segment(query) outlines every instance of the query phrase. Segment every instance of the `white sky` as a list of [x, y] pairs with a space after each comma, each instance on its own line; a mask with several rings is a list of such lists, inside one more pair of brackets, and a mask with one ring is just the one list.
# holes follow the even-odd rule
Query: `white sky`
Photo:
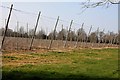
[[[85, 27], [84, 28], [87, 33], [91, 25], [93, 25], [93, 31], [95, 31], [99, 26], [100, 30], [106, 29], [105, 30], [106, 32], [110, 31], [117, 32], [118, 30], [118, 7], [117, 5], [113, 5], [108, 8], [108, 9], [101, 7], [90, 9], [86, 10], [83, 14], [79, 15], [79, 14], [82, 10], [81, 9], [80, 3], [76, 2], [77, 3], [70, 2], [72, 3], [67, 2], [59, 3], [61, 2], [54, 3], [52, 2], [50, 3], [51, 0], [49, 0], [49, 2], [42, 3], [38, 1], [38, 2], [31, 2], [33, 0], [30, 1], [28, 2], [23, 2], [20, 0], [22, 2], [16, 2], [18, 3], [13, 2], [9, 2], [3, 3], [1, 5], [10, 7], [11, 3], [15, 4], [14, 5], [14, 8], [25, 11], [38, 14], [38, 11], [40, 11], [42, 12], [42, 16], [52, 17], [56, 19], [50, 19], [43, 17], [40, 18], [39, 27], [38, 25], [38, 30], [40, 30], [42, 28], [48, 32], [49, 32], [54, 29], [53, 28], [55, 24], [58, 15], [59, 17], [60, 15], [60, 19], [65, 20], [65, 21], [60, 21], [58, 25], [57, 30], [59, 30], [61, 29], [61, 25], [64, 24], [64, 28], [67, 28], [69, 25], [71, 20], [73, 19], [75, 23], [79, 23], [77, 24], [73, 24], [72, 30], [76, 30], [82, 26], [80, 25], [84, 22], [85, 23]], [[36, 21], [37, 15], [25, 14], [20, 13], [15, 11], [13, 11], [12, 14], [11, 22], [10, 24], [10, 28], [15, 29], [16, 25], [17, 20], [18, 21], [20, 22], [20, 26], [26, 26], [26, 25], [28, 22], [30, 26], [28, 27], [33, 28], [34, 26]], [[1, 26], [0, 27], [5, 25], [5, 18], [7, 18], [9, 11], [10, 10], [6, 9], [0, 7], [0, 13], [2, 13], [2, 15], [0, 15], [2, 19], [0, 22]], [[66, 20], [68, 22], [65, 22]], [[3, 0], [5, 1], [7, 0]], [[19, 0], [15, 0], [17, 1]], [[57, 0], [59, 1], [61, 0]], [[74, 0], [70, 0], [72, 1]], [[26, 30], [26, 27], [25, 28]]]

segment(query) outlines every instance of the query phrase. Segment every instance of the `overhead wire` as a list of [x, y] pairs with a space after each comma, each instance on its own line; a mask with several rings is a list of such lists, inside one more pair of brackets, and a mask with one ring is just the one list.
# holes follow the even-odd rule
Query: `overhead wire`
[[[14, 8], [13, 9], [13, 10], [21, 13], [24, 14], [37, 15], [39, 15], [37, 13], [29, 12], [21, 10]], [[48, 19], [55, 20], [57, 20], [55, 19], [57, 18], [48, 16], [42, 15], [40, 16]], [[15, 16], [16, 20], [20, 22], [20, 23], [24, 23], [26, 22], [22, 22], [18, 20], [18, 18], [15, 13], [13, 13]], [[70, 21], [65, 20], [61, 19], [58, 19], [63, 22], [69, 23]], [[10, 9], [10, 7], [4, 6], [3, 5], [1, 6], [0, 7], [8, 9]], [[73, 24], [81, 26], [81, 24], [79, 23], [73, 22]], [[82, 10], [80, 14], [81, 14], [88, 8], [84, 8], [86, 9]], [[30, 23], [29, 22], [29, 24], [30, 24]]]
[[[14, 8], [12, 9], [15, 11], [20, 12], [24, 14], [27, 14], [38, 15], [38, 14], [31, 12], [29, 12], [21, 10]], [[57, 18], [48, 16], [42, 15], [40, 16], [48, 19], [57, 20], [55, 19]], [[71, 21], [62, 20], [64, 19], [58, 19], [61, 21], [65, 22], [69, 22]], [[0, 7], [10, 9], [10, 7], [4, 6], [0, 6]]]

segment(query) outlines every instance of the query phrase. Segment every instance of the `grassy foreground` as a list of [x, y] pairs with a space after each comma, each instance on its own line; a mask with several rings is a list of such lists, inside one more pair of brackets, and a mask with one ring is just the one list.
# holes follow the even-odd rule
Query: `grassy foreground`
[[118, 49], [81, 49], [79, 50], [66, 51], [61, 52], [56, 51], [40, 52], [32, 52], [14, 53], [10, 53], [4, 52], [3, 55], [3, 76], [2, 80], [41, 80], [49, 80], [51, 79], [56, 80], [60, 79], [61, 80], [65, 79], [68, 80], [117, 80], [118, 78]]

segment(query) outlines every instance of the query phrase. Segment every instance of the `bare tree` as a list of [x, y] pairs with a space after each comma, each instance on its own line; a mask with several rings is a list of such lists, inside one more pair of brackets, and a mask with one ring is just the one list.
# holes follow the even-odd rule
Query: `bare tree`
[[77, 30], [78, 40], [79, 41], [86, 41], [87, 35], [84, 29], [82, 28], [81, 28]]
[[42, 28], [40, 31], [38, 31], [37, 35], [36, 33], [36, 38], [43, 39], [47, 38], [46, 37], [45, 32]]
[[90, 42], [95, 43], [99, 42], [98, 41], [98, 37], [96, 32], [92, 32], [89, 36], [89, 38]]
[[120, 0], [101, 0], [96, 2], [92, 2], [92, 0], [87, 0], [87, 1], [82, 3], [84, 9], [85, 8], [94, 8], [100, 6], [106, 6], [108, 8], [110, 5], [115, 4], [120, 4]]
[[76, 39], [76, 35], [74, 31], [70, 31], [70, 33], [68, 35], [68, 41], [75, 41]]
[[3, 28], [1, 28], [0, 31], [0, 36], [3, 36], [4, 34], [5, 29]]
[[58, 34], [57, 39], [61, 40], [65, 40], [66, 38], [67, 30], [66, 30], [62, 28], [61, 31], [58, 32]]
[[21, 26], [18, 31], [18, 32], [20, 35], [20, 37], [23, 37], [24, 32], [25, 34], [24, 28], [25, 27]]
[[12, 37], [13, 30], [11, 29], [7, 29], [6, 37], [7, 36]]
[[34, 34], [34, 29], [30, 29], [28, 35], [29, 33], [29, 37], [32, 37]]
[[115, 33], [111, 32], [110, 33], [109, 37], [110, 35], [110, 44], [113, 44], [114, 43]]
[[55, 34], [53, 31], [49, 33], [48, 38], [48, 39], [52, 39], [53, 36], [53, 40], [56, 40], [57, 38], [57, 34], [59, 33], [55, 32]]
[[118, 44], [119, 42], [119, 34], [116, 33], [113, 39], [113, 44]]
[[20, 26], [22, 27], [20, 27], [18, 32], [21, 34], [24, 34], [24, 27]]
[[103, 43], [103, 38], [105, 34], [104, 31], [100, 31], [99, 34], [99, 43]]

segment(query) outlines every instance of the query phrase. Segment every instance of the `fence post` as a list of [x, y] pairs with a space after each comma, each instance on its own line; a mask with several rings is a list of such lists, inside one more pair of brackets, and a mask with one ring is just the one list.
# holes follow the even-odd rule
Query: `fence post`
[[[78, 34], [77, 40], [75, 46], [76, 49], [78, 45], [78, 39], [79, 41], [80, 34]], [[82, 23], [82, 25], [81, 29], [83, 29], [84, 23]], [[80, 33], [82, 30], [79, 29]], [[81, 32], [81, 34], [82, 34], [82, 33]]]
[[54, 32], [53, 32], [52, 36], [48, 49], [52, 49], [51, 48], [53, 42], [53, 38], [55, 35], [56, 30], [59, 19], [59, 15], [58, 17], [54, 28]]
[[88, 41], [88, 38], [90, 34], [92, 29], [92, 24], [89, 30], [88, 35], [86, 42]]
[[5, 30], [3, 37], [2, 44], [1, 45], [1, 49], [3, 49], [3, 45], [4, 45], [5, 38], [7, 31], [10, 18], [13, 7], [13, 5], [12, 3], [9, 14], [6, 25]]
[[40, 16], [41, 12], [39, 12], [36, 24], [33, 36], [31, 41], [29, 50], [31, 50], [33, 43], [35, 36], [35, 35], [37, 28]]
[[67, 44], [67, 40], [71, 30], [71, 25], [72, 27], [73, 20], [71, 20], [70, 26], [67, 34], [65, 43], [64, 44], [64, 48], [65, 48]]

